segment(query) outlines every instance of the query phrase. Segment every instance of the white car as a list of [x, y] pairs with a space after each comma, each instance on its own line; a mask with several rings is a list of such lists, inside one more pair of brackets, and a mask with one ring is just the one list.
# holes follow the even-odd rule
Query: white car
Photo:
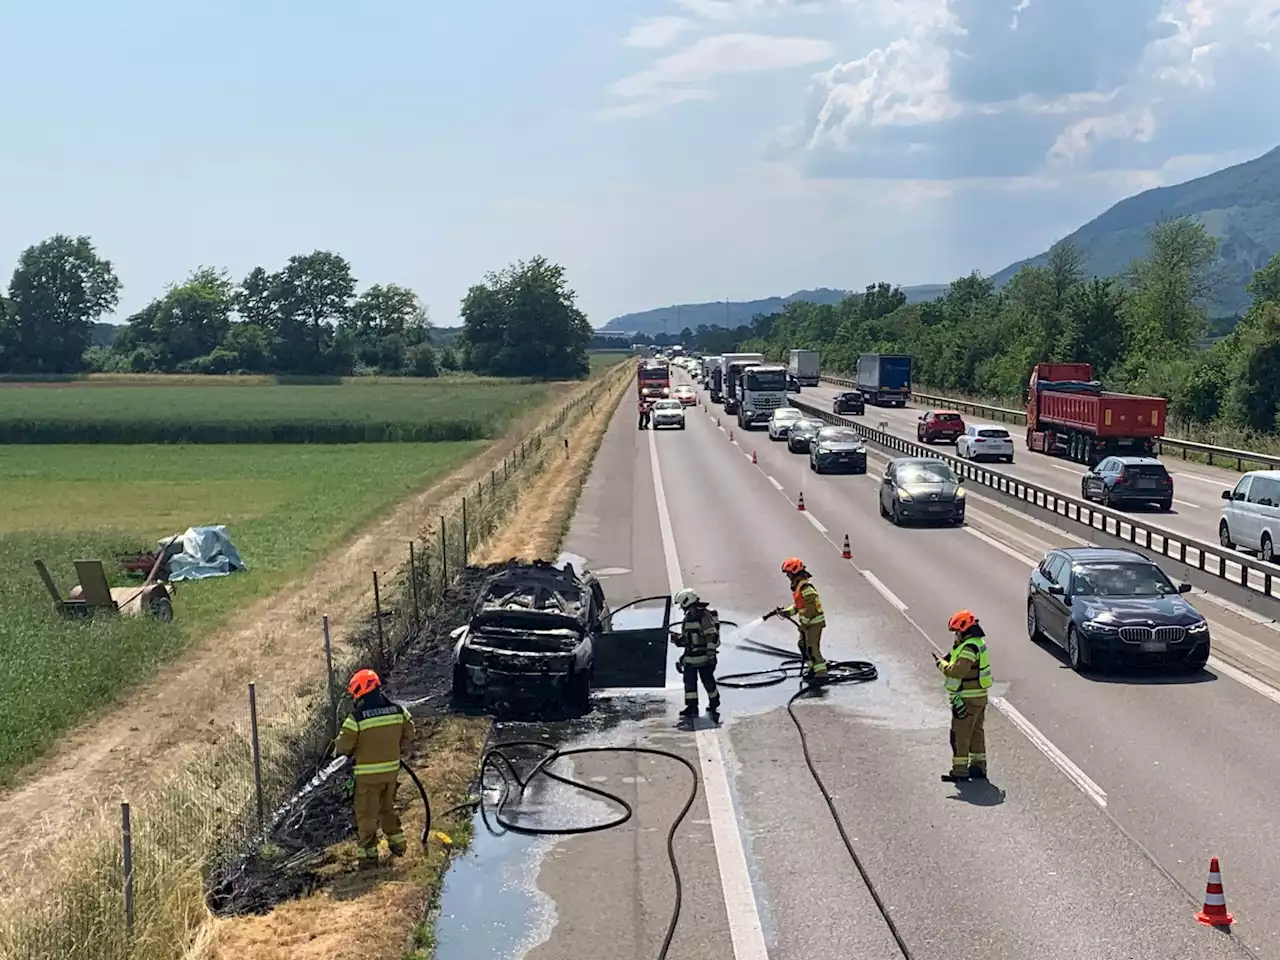
[[1006, 427], [994, 424], [967, 425], [965, 432], [958, 437], [956, 443], [957, 456], [964, 459], [977, 460], [987, 459], [1000, 460], [1010, 463], [1014, 463], [1014, 442]]
[[788, 406], [775, 409], [772, 413], [767, 425], [767, 429], [770, 440], [778, 441], [787, 439], [790, 427], [797, 421], [805, 418], [804, 412], [797, 408]]
[[1220, 543], [1227, 548], [1237, 547], [1256, 552], [1264, 562], [1275, 563], [1275, 547], [1280, 541], [1280, 471], [1253, 471], [1245, 474], [1231, 491], [1223, 491], [1222, 496], [1226, 502], [1221, 513], [1219, 528]]
[[662, 399], [654, 403], [651, 415], [653, 428], [657, 429], [661, 427], [674, 427], [682, 430], [686, 428], [685, 413], [682, 403], [676, 399]]

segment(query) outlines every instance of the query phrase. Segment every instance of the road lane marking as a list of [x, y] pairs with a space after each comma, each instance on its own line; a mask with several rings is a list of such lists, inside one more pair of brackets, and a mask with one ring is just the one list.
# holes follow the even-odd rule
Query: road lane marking
[[1012, 558], [1032, 568], [1036, 567], [1037, 563], [1017, 550], [982, 532], [967, 525], [963, 529], [970, 535]]
[[1280, 704], [1280, 692], [1263, 681], [1232, 665], [1225, 662], [1216, 656], [1210, 656], [1208, 664], [1214, 671], [1228, 676], [1275, 703]]
[[1239, 476], [1229, 484], [1224, 480], [1219, 480], [1179, 471], [1173, 475], [1178, 477], [1212, 485], [1220, 489], [1233, 489], [1238, 482]]
[[806, 510], [805, 515], [806, 519], [821, 533], [825, 535], [828, 533], [828, 529], [809, 512]]
[[1026, 718], [1003, 697], [992, 697], [990, 703], [1003, 714], [1052, 762], [1083, 792], [1099, 806], [1105, 809], [1107, 805], [1107, 796], [1100, 786], [1089, 777]]
[[[703, 783], [735, 960], [769, 960], [737, 817], [733, 804], [720, 738], [720, 730], [698, 730], [695, 735]], [[649, 450], [659, 524], [670, 591], [673, 595], [682, 589], [683, 581], [661, 474], [654, 434], [649, 435]]]
[[767, 478], [770, 483], [777, 491], [781, 492], [783, 489], [782, 485], [772, 476], [768, 474]]
[[899, 613], [905, 613], [908, 609], [907, 605], [899, 598], [881, 581], [869, 570], [862, 570], [862, 574], [867, 581], [881, 594], [884, 599], [897, 609]]

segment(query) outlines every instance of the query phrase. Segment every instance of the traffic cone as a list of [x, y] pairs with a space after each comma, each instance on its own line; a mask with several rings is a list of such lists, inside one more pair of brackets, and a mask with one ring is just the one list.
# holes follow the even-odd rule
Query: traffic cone
[[842, 559], [848, 560], [852, 559], [850, 540], [847, 534], [845, 534], [842, 550]]
[[734, 436], [732, 428], [731, 427], [728, 434], [728, 438], [730, 442], [734, 442]]
[[752, 453], [751, 460], [753, 464], [758, 464], [757, 452], [753, 449]]
[[802, 491], [798, 494], [797, 509], [799, 511], [805, 511], [806, 509], [804, 502], [803, 495]]
[[1233, 916], [1227, 912], [1224, 892], [1217, 857], [1211, 859], [1203, 907], [1196, 917], [1199, 923], [1210, 926], [1223, 927], [1230, 926], [1234, 921]]

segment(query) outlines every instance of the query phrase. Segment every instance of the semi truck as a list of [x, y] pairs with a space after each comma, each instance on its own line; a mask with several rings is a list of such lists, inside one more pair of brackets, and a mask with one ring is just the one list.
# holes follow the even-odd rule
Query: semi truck
[[1028, 385], [1026, 441], [1029, 450], [1067, 458], [1091, 466], [1110, 455], [1152, 455], [1156, 441], [1164, 432], [1167, 410], [1166, 399], [1106, 392], [1094, 377], [1089, 363], [1040, 363], [1033, 368]]
[[794, 349], [789, 352], [787, 372], [801, 386], [818, 386], [820, 381], [820, 355], [818, 351]]
[[781, 365], [747, 364], [737, 379], [735, 390], [737, 423], [740, 429], [749, 430], [758, 424], [764, 424], [769, 421], [774, 410], [787, 405], [787, 387], [788, 373], [787, 368]]
[[659, 399], [668, 396], [670, 391], [670, 367], [664, 362], [657, 362], [641, 360], [638, 365], [637, 377], [638, 395], [641, 398]]
[[726, 413], [732, 414], [736, 413], [736, 400], [734, 393], [737, 379], [745, 366], [753, 364], [762, 364], [765, 358], [759, 353], [727, 353], [720, 357], [720, 370], [719, 395], [716, 391], [717, 385], [713, 383], [712, 399], [716, 402], [723, 402]]
[[856, 376], [857, 389], [862, 395], [865, 403], [881, 406], [905, 406], [911, 397], [912, 369], [912, 357], [900, 355], [862, 354], [859, 358]]

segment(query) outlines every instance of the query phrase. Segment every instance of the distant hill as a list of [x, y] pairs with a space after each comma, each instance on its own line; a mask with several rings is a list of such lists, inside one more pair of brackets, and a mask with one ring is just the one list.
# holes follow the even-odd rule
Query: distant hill
[[[666, 333], [677, 334], [686, 327], [694, 331], [700, 326], [733, 328], [750, 323], [755, 316], [777, 313], [789, 302], [806, 301], [822, 304], [836, 304], [848, 296], [850, 291], [828, 288], [820, 288], [812, 290], [802, 290], [785, 297], [773, 297], [745, 302], [729, 301], [673, 305], [615, 317], [599, 329], [601, 333], [640, 333], [652, 336]], [[930, 299], [939, 295], [946, 288], [940, 284], [905, 288], [909, 301]]]
[[[1252, 277], [1280, 247], [1280, 147], [1256, 159], [1177, 185], [1152, 189], [1121, 201], [1067, 237], [1085, 256], [1088, 272], [1097, 276], [1121, 275], [1131, 261], [1147, 254], [1147, 233], [1161, 218], [1196, 216], [1221, 243], [1215, 271], [1216, 289], [1208, 310], [1211, 317], [1224, 317], [1243, 313], [1251, 303], [1246, 287]], [[1048, 252], [1013, 264], [993, 276], [998, 285], [1006, 282], [1024, 265], [1041, 265]]]

